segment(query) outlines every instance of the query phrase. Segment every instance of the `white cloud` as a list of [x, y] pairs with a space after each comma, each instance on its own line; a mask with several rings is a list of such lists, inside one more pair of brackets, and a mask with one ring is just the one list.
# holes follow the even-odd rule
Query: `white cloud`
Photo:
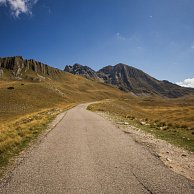
[[0, 7], [1, 5], [8, 6], [11, 10], [12, 14], [16, 17], [17, 17], [22, 13], [29, 14], [33, 13], [31, 11], [32, 6], [37, 3], [38, 0], [0, 0]]
[[118, 32], [116, 34], [116, 38], [119, 40], [125, 40], [127, 39]]
[[153, 18], [152, 14], [151, 16], [150, 14], [149, 18]]
[[187, 87], [194, 88], [194, 78], [187, 78], [189, 79], [185, 79], [185, 80], [181, 82], [177, 82], [176, 84], [182, 86], [183, 87]]

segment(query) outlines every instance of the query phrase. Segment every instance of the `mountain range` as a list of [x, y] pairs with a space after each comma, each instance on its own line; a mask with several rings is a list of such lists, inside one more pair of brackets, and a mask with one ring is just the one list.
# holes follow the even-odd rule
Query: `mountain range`
[[184, 95], [194, 94], [194, 89], [182, 87], [165, 80], [164, 81], [160, 81], [152, 77], [146, 73], [136, 68], [129, 66], [125, 64], [120, 63], [114, 66], [107, 66], [103, 68], [98, 71], [95, 71], [89, 67], [78, 64], [76, 64], [72, 66], [66, 66], [64, 70], [67, 72], [74, 74], [83, 76], [89, 79], [98, 80], [105, 83], [116, 87], [122, 90], [127, 92], [131, 92], [139, 96], [146, 95], [156, 95], [174, 98], [177, 97], [186, 96]]
[[180, 97], [187, 95], [194, 95], [194, 89], [182, 87], [165, 80], [161, 81], [156, 79], [144, 72], [136, 68], [120, 63], [114, 66], [107, 66], [97, 71], [94, 70], [89, 67], [78, 64], [74, 64], [73, 66], [66, 66], [64, 71], [50, 66], [34, 60], [27, 60], [20, 56], [14, 57], [8, 57], [0, 58], [0, 79], [24, 80], [28, 80], [41, 82], [47, 80], [58, 80], [62, 78], [67, 74], [64, 73], [69, 73], [87, 78], [88, 80], [105, 84], [119, 89], [123, 91], [133, 93], [138, 96], [143, 96], [156, 95], [160, 96], [173, 98]]

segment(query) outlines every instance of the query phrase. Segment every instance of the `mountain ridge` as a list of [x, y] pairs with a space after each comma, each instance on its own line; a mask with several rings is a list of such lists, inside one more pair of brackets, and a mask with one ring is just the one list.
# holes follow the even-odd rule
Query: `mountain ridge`
[[[95, 76], [99, 77], [103, 82], [107, 84], [112, 85], [126, 92], [132, 92], [137, 95], [139, 96], [146, 95], [159, 95], [161, 96], [174, 98], [192, 94], [193, 96], [194, 92], [194, 89], [190, 88], [185, 88], [172, 83], [166, 80], [161, 81], [138, 69], [134, 67], [121, 63], [118, 64], [112, 67], [111, 65], [103, 67], [103, 68], [97, 71], [95, 71], [92, 69], [86, 66], [83, 66], [85, 71], [81, 71], [82, 66], [79, 66], [79, 71], [76, 71], [76, 67], [74, 66], [70, 66], [75, 70], [69, 73], [78, 74], [87, 78], [86, 74], [83, 72], [87, 72], [87, 76], [91, 70], [92, 70], [93, 74], [95, 73]], [[68, 68], [65, 68], [65, 71], [67, 71]], [[92, 77], [89, 79], [93, 79]]]
[[72, 66], [66, 66], [64, 71], [32, 59], [25, 59], [21, 56], [16, 56], [14, 57], [6, 57], [0, 58], [0, 78], [3, 79], [21, 80], [25, 79], [35, 81], [55, 80], [59, 80], [63, 77], [64, 78], [66, 72], [84, 77], [93, 81], [103, 83], [117, 88], [123, 91], [127, 92], [131, 92], [138, 96], [143, 96], [156, 95], [164, 97], [176, 98], [188, 95], [194, 95], [194, 89], [190, 88], [185, 88], [172, 83], [166, 80], [162, 81], [156, 79], [143, 71], [131, 66], [121, 63], [114, 66], [108, 66], [104, 67], [98, 71], [96, 71], [87, 66], [84, 66], [77, 63]]
[[12, 57], [4, 57], [0, 58], [0, 78], [3, 78], [6, 71], [7, 69], [9, 72], [9, 78], [18, 80], [27, 79], [31, 79], [35, 81], [41, 81], [45, 79], [48, 77], [53, 79], [60, 78], [60, 77], [63, 72], [63, 71], [40, 62], [32, 59], [25, 59], [21, 56], [14, 56]]
[[84, 77], [86, 77], [88, 79], [100, 81], [101, 79], [100, 80], [98, 76], [95, 71], [96, 70], [91, 69], [90, 67], [81, 65], [77, 63], [76, 62], [73, 66], [69, 65], [69, 66], [67, 65], [64, 70], [64, 71], [77, 75], [84, 75]]

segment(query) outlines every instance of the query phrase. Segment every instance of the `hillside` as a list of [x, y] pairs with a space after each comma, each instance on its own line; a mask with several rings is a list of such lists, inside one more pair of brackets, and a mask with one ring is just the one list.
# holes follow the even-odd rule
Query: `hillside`
[[[123, 64], [118, 64], [114, 66], [107, 66], [103, 68], [96, 72], [93, 69], [93, 74], [97, 75], [104, 83], [112, 85], [120, 89], [121, 90], [128, 92], [132, 92], [135, 94], [140, 96], [155, 95], [163, 96], [172, 98], [181, 97], [187, 95], [194, 94], [194, 89], [188, 88], [184, 88], [177, 85], [169, 82], [167, 81], [160, 81], [154, 78], [142, 71], [133, 67]], [[77, 74], [81, 75], [85, 77], [89, 77], [85, 75], [85, 71], [80, 70], [83, 68], [83, 67], [89, 71], [91, 71], [90, 69], [85, 66], [79, 66], [79, 71], [77, 71], [76, 66], [73, 66], [72, 71], [69, 71], [70, 73]], [[69, 69], [65, 69], [66, 72]]]
[[154, 78], [140, 70], [130, 66], [123, 64], [118, 64], [115, 66], [108, 66], [98, 71], [98, 76], [104, 79], [105, 83], [109, 83], [110, 84], [115, 85], [120, 89], [124, 90], [125, 91], [131, 91], [138, 95], [145, 95], [149, 94], [158, 95], [169, 97], [180, 97], [185, 95], [194, 94], [194, 90], [192, 89], [184, 88], [177, 85], [169, 82], [167, 81], [160, 81]]
[[[96, 109], [100, 110], [104, 110], [110, 113], [118, 114], [126, 118], [146, 119], [155, 122], [156, 119], [162, 120], [160, 122], [168, 122], [174, 114], [173, 125], [183, 128], [183, 132], [188, 131], [186, 134], [190, 134], [190, 130], [193, 130], [193, 122], [191, 122], [193, 117], [193, 100], [189, 101], [186, 97], [177, 101], [170, 111], [162, 112], [167, 107], [172, 106], [172, 99], [160, 98], [154, 102], [152, 98], [138, 97], [122, 91], [111, 85], [117, 84], [117, 87], [123, 86], [122, 90], [126, 89], [128, 81], [133, 86], [129, 91], [133, 91], [134, 93], [144, 95], [140, 88], [147, 87], [145, 92], [149, 92], [153, 94], [157, 94], [157, 90], [153, 91], [159, 85], [166, 84], [165, 86], [169, 91], [174, 84], [166, 82], [161, 82], [153, 78], [139, 70], [123, 65], [105, 67], [105, 68], [97, 72], [84, 66], [84, 72], [81, 65], [76, 65], [75, 68], [70, 68], [72, 72], [70, 73], [60, 70], [34, 60], [27, 60], [20, 57], [10, 57], [6, 58], [0, 58], [0, 134], [0, 177], [3, 172], [4, 167], [12, 156], [16, 155], [28, 145], [31, 140], [38, 136], [59, 113], [77, 104], [87, 102], [97, 101], [107, 99], [111, 99]], [[184, 117], [180, 114], [183, 110], [183, 106], [185, 106], [184, 113]], [[78, 68], [77, 75], [71, 74]], [[151, 105], [147, 108], [147, 100]], [[78, 75], [83, 74], [88, 75], [83, 77]], [[149, 85], [154, 85], [151, 91]], [[103, 79], [104, 83], [100, 82], [99, 79]], [[166, 115], [169, 118], [163, 117], [158, 117]], [[88, 79], [87, 78], [92, 75], [92, 78]], [[181, 121], [177, 124], [177, 119]], [[143, 105], [146, 101], [146, 106]], [[98, 77], [96, 80], [96, 74]], [[188, 101], [190, 103], [184, 103]]]
[[2, 100], [0, 102], [1, 109], [0, 116], [0, 121], [6, 117], [6, 121], [9, 117], [13, 118], [13, 117], [37, 111], [43, 108], [47, 108], [55, 106], [62, 103], [77, 103], [82, 102], [99, 100], [109, 98], [116, 98], [124, 94], [118, 90], [114, 88], [98, 82], [92, 81], [82, 77], [73, 75], [34, 60], [27, 60], [20, 57], [9, 57], [7, 58], [0, 58], [0, 69], [1, 73], [0, 84], [0, 96]]
[[125, 95], [124, 93], [117, 89], [98, 82], [87, 79], [83, 77], [74, 75], [33, 60], [27, 60], [20, 57], [10, 57], [6, 58], [0, 58], [0, 127], [0, 173], [0, 177], [3, 172], [4, 167], [12, 156], [16, 155], [23, 149], [36, 137], [44, 130], [47, 129], [48, 124], [56, 117], [56, 115], [79, 103], [102, 100], [109, 98], [119, 98]]

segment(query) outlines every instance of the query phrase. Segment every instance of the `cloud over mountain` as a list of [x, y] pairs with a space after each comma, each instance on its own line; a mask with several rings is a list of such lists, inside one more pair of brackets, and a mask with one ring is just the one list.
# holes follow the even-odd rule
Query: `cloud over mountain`
[[184, 87], [189, 87], [194, 88], [194, 78], [187, 78], [189, 79], [185, 79], [185, 80], [181, 82], [177, 82], [176, 84], [181, 86]]

